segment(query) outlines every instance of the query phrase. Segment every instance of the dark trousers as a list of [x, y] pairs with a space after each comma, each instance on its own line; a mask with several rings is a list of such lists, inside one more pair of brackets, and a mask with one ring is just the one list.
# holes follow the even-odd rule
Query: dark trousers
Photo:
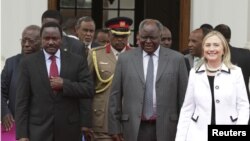
[[154, 121], [141, 121], [140, 127], [139, 130], [138, 139], [136, 140], [141, 141], [157, 141], [156, 132], [156, 122]]

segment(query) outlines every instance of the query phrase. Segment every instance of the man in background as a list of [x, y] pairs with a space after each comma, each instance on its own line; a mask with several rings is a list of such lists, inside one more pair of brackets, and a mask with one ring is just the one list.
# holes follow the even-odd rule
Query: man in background
[[213, 29], [220, 32], [226, 39], [228, 43], [230, 48], [231, 58], [232, 63], [240, 67], [241, 67], [245, 83], [247, 90], [249, 100], [250, 102], [249, 85], [248, 87], [250, 75], [250, 51], [246, 49], [235, 47], [234, 47], [230, 44], [231, 36], [231, 30], [229, 26], [225, 24], [219, 24]]
[[102, 29], [100, 29], [96, 30], [95, 41], [97, 43], [101, 46], [103, 46], [108, 43], [109, 43], [110, 38], [109, 31], [108, 29], [104, 28]]
[[185, 54], [186, 64], [188, 71], [189, 72], [191, 68], [195, 66], [199, 61], [202, 56], [202, 43], [203, 39], [205, 36], [210, 30], [209, 30], [205, 28], [199, 28], [194, 30], [190, 33], [189, 38], [188, 44], [189, 54]]
[[164, 26], [162, 32], [161, 41], [160, 45], [167, 48], [171, 48], [172, 44], [172, 36], [171, 32], [168, 27]]
[[[3, 128], [2, 133], [2, 138], [3, 136], [4, 138], [5, 134], [4, 132], [8, 132], [12, 129], [15, 133], [15, 102], [16, 94], [19, 94], [16, 90], [17, 82], [17, 75], [19, 71], [19, 64], [21, 59], [28, 55], [38, 51], [40, 50], [41, 43], [40, 36], [40, 27], [36, 25], [29, 25], [24, 29], [22, 33], [21, 44], [21, 54], [18, 54], [7, 59], [4, 67], [1, 74], [1, 118], [2, 122], [1, 123]], [[13, 135], [13, 139], [15, 139], [15, 135]]]
[[95, 47], [99, 46], [99, 44], [95, 43], [94, 40], [94, 36], [96, 28], [94, 20], [90, 17], [89, 16], [86, 16], [82, 17], [78, 19], [75, 27], [79, 40], [85, 44], [85, 48], [88, 50]]

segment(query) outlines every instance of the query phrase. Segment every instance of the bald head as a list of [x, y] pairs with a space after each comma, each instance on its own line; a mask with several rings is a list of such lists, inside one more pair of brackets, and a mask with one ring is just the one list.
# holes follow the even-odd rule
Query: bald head
[[28, 54], [33, 53], [39, 50], [40, 50], [41, 43], [40, 36], [40, 27], [36, 25], [31, 25], [27, 26], [24, 30], [23, 29], [21, 42], [22, 52], [24, 54]]
[[194, 30], [190, 33], [189, 38], [188, 46], [189, 50], [189, 51], [191, 55], [197, 57], [201, 57], [202, 55], [202, 41], [204, 37], [203, 30], [200, 28]]
[[170, 30], [165, 26], [164, 25], [162, 32], [161, 41], [160, 45], [161, 43], [161, 46], [168, 48], [170, 48], [172, 44], [172, 35]]

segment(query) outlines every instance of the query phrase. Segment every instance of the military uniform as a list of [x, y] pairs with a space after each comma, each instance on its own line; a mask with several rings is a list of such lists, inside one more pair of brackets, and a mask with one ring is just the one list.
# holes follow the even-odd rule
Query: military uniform
[[[89, 68], [93, 76], [95, 83], [95, 95], [93, 101], [92, 125], [94, 133], [94, 137], [96, 141], [113, 141], [111, 137], [108, 133], [108, 101], [110, 93], [112, 80], [115, 69], [116, 63], [117, 61], [116, 56], [112, 50], [112, 48], [115, 49], [114, 47], [111, 47], [111, 44], [107, 44], [104, 46], [102, 46], [91, 49], [91, 50], [88, 56], [88, 60]], [[110, 28], [111, 34], [122, 35], [127, 35], [127, 37], [130, 33], [129, 27], [132, 23], [132, 20], [128, 18], [118, 17], [120, 18], [115, 18], [110, 20], [106, 22], [106, 27]], [[131, 49], [131, 47], [129, 46], [125, 46], [123, 50], [123, 51]]]

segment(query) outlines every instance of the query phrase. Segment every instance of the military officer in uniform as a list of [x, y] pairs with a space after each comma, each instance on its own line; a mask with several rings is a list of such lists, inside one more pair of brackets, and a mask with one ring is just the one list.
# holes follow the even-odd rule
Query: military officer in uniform
[[112, 137], [108, 135], [108, 126], [107, 128], [108, 122], [108, 102], [109, 96], [113, 75], [115, 68], [117, 59], [119, 54], [123, 52], [131, 49], [128, 42], [128, 38], [130, 34], [130, 27], [133, 21], [129, 18], [125, 17], [118, 17], [109, 20], [105, 22], [105, 26], [110, 29], [110, 43], [103, 46], [98, 47], [92, 49], [88, 57], [89, 68], [93, 75], [95, 83], [95, 95], [93, 101], [93, 127], [93, 131], [94, 137], [96, 141], [112, 141]]

